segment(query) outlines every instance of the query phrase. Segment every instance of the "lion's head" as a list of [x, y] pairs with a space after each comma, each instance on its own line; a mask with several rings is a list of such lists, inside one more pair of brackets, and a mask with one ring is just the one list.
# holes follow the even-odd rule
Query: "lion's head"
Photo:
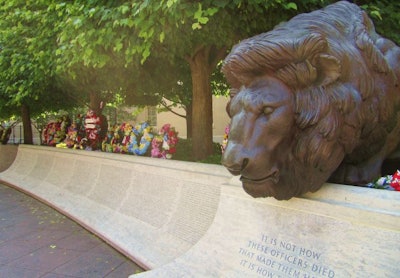
[[[381, 71], [388, 71], [388, 66], [380, 52], [376, 50], [368, 39], [371, 32], [371, 25], [359, 8], [353, 4], [341, 2], [336, 5], [331, 5], [323, 14], [319, 11], [298, 16], [271, 31], [243, 41], [234, 47], [225, 60], [222, 70], [231, 88], [231, 99], [227, 106], [227, 111], [231, 119], [229, 141], [223, 156], [222, 163], [233, 175], [240, 175], [245, 191], [254, 197], [263, 197], [272, 196], [278, 199], [286, 199], [319, 189], [322, 185], [338, 167], [346, 156], [361, 146], [359, 138], [365, 136], [366, 130], [363, 125], [369, 121], [368, 108], [363, 108], [364, 103], [375, 102], [368, 99], [375, 93], [374, 80], [369, 69], [371, 63]], [[368, 53], [360, 49], [361, 39], [367, 42]], [[365, 56], [373, 56], [373, 61], [365, 63]], [[353, 36], [354, 40], [348, 38]]]

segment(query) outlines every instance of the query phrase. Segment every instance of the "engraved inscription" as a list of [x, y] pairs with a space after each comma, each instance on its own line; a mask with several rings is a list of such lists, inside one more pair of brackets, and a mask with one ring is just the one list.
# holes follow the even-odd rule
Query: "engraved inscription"
[[262, 277], [269, 277], [273, 278], [286, 277], [307, 278], [324, 277], [331, 278], [335, 277], [335, 273], [332, 268], [321, 263], [320, 260], [323, 256], [323, 253], [311, 249], [303, 246], [297, 245], [291, 242], [262, 234], [258, 240], [250, 240], [243, 246], [239, 248], [238, 252], [241, 258], [240, 263], [241, 267]]

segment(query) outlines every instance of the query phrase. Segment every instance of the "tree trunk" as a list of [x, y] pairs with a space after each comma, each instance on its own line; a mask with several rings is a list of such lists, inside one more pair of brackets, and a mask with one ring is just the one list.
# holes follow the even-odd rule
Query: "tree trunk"
[[188, 60], [190, 65], [192, 80], [192, 128], [193, 156], [194, 160], [200, 160], [207, 157], [213, 153], [212, 128], [212, 97], [210, 79], [211, 74], [209, 62], [209, 50], [206, 46], [200, 49]]
[[187, 138], [190, 139], [192, 138], [192, 122], [193, 124], [192, 117], [192, 103], [190, 103], [190, 104], [186, 106], [186, 122]]
[[89, 94], [89, 98], [90, 102], [89, 104], [89, 108], [93, 110], [98, 114], [100, 113], [101, 114], [100, 104], [101, 100], [99, 94], [93, 91], [92, 90]]
[[23, 104], [21, 108], [21, 119], [22, 117], [24, 140], [24, 144], [33, 144], [33, 135], [31, 122], [29, 105]]

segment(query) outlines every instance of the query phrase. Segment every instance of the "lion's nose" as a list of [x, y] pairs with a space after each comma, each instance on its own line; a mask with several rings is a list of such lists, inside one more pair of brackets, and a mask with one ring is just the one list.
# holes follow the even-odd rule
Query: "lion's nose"
[[249, 162], [249, 158], [241, 154], [241, 152], [237, 150], [236, 151], [229, 148], [227, 148], [224, 153], [222, 157], [222, 165], [226, 167], [233, 175], [240, 175], [243, 170], [245, 169]]

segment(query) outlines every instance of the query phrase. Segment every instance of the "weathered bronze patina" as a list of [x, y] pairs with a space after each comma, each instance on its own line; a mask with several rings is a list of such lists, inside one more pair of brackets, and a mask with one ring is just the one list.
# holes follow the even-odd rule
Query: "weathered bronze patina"
[[232, 88], [227, 111], [231, 118], [229, 141], [222, 160], [224, 166], [234, 175], [240, 175], [244, 190], [253, 197], [263, 197], [272, 196], [278, 199], [286, 199], [319, 189], [328, 179], [332, 182], [357, 185], [364, 184], [379, 176], [382, 162], [396, 147], [400, 140], [400, 47], [376, 33], [372, 22], [359, 7], [343, 0], [315, 12], [299, 15], [270, 31], [245, 40], [235, 46], [225, 60], [222, 70]]

